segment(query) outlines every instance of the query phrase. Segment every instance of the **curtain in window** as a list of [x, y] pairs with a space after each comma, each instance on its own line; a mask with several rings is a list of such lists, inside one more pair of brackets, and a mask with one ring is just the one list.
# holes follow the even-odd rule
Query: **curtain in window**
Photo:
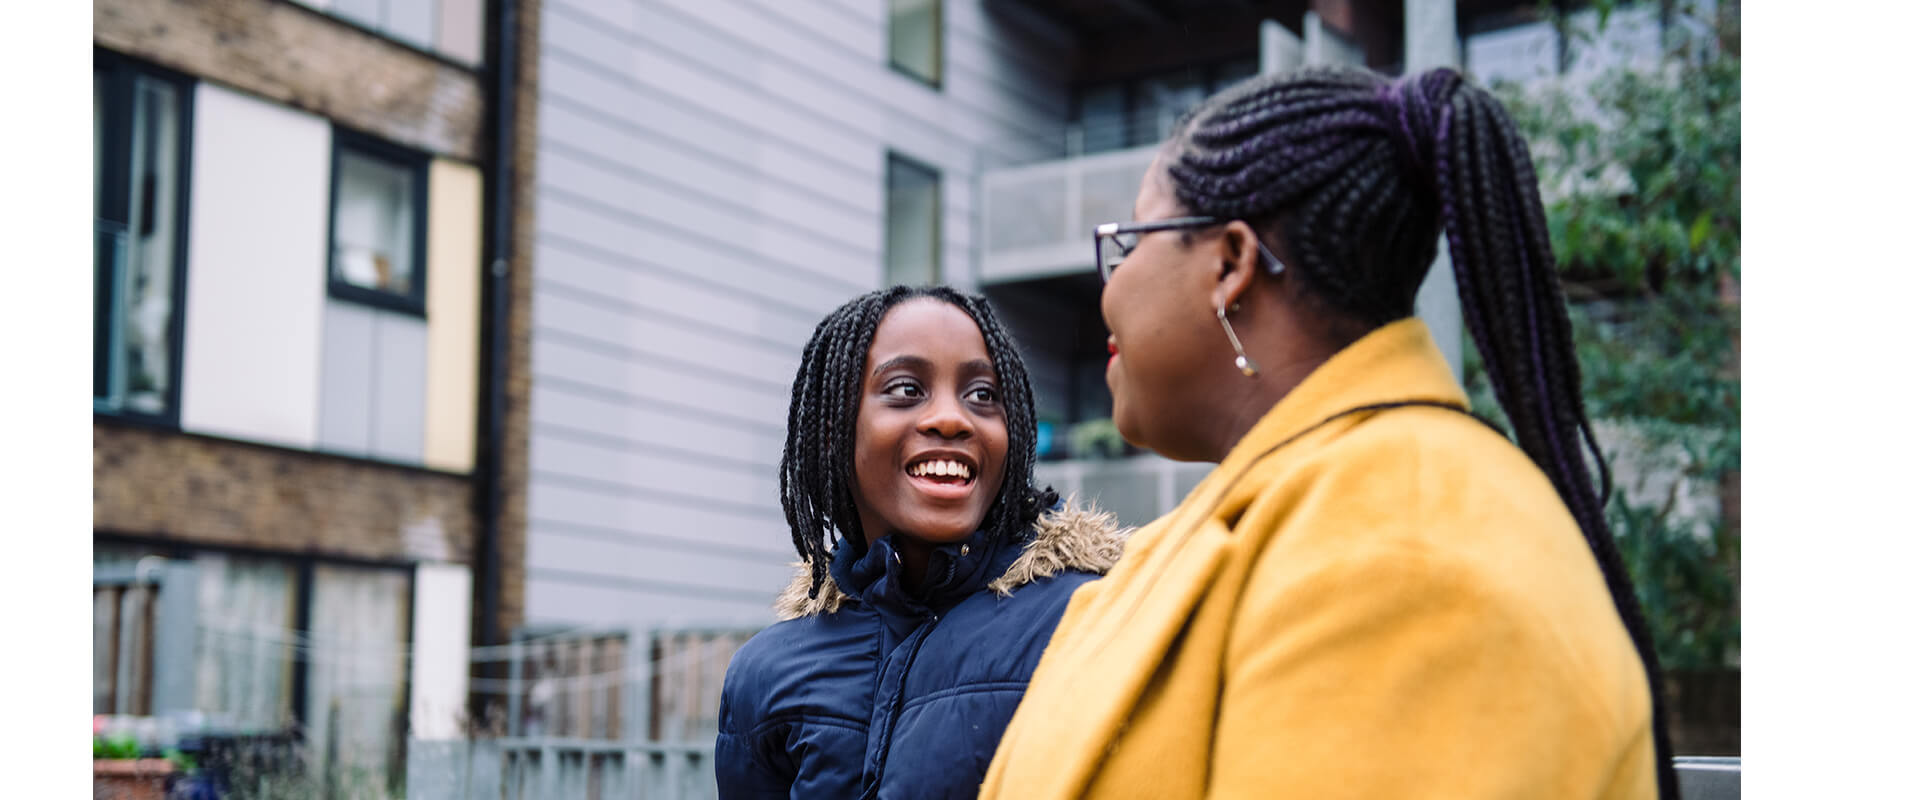
[[410, 575], [399, 571], [322, 565], [315, 567], [310, 628], [312, 645], [307, 685], [307, 742], [313, 763], [336, 773], [363, 771], [396, 776], [402, 770], [410, 611]]
[[247, 731], [278, 731], [292, 721], [292, 670], [299, 637], [294, 630], [298, 580], [293, 565], [276, 560], [203, 553], [194, 558], [198, 571], [198, 628], [195, 669], [196, 705], [216, 727]]
[[[129, 602], [129, 587], [96, 583], [93, 591], [94, 623], [93, 658], [94, 714], [139, 714], [151, 710], [151, 659], [150, 646], [152, 629], [148, 601], [151, 596], [135, 590], [135, 597]], [[130, 571], [143, 558], [159, 554], [151, 547], [96, 544], [93, 555], [95, 570]]]
[[412, 264], [414, 231], [413, 188], [414, 173], [407, 167], [344, 149], [338, 161], [339, 181], [334, 220], [335, 269], [338, 278], [357, 286], [405, 295], [412, 293], [416, 265]]

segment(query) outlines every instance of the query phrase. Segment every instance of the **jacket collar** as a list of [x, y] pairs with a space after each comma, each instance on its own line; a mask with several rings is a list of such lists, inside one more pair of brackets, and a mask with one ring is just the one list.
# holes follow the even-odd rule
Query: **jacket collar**
[[816, 597], [807, 597], [812, 575], [806, 562], [797, 563], [795, 577], [775, 603], [776, 614], [781, 620], [831, 613], [853, 600], [887, 611], [909, 612], [923, 608], [941, 608], [983, 589], [1005, 596], [1020, 586], [1073, 569], [1102, 575], [1119, 559], [1128, 530], [1119, 529], [1112, 514], [1079, 508], [1071, 500], [1037, 519], [1031, 539], [1018, 545], [996, 546], [984, 532], [977, 532], [966, 541], [938, 547], [929, 564], [929, 574], [942, 577], [917, 596], [909, 595], [898, 582], [898, 562], [894, 560], [890, 537], [882, 539], [856, 553], [853, 547], [842, 546], [828, 568], [832, 578], [822, 585]]
[[1467, 410], [1469, 401], [1423, 321], [1412, 317], [1380, 326], [1331, 357], [1263, 415], [1210, 475], [1210, 479], [1238, 475], [1272, 445], [1297, 435], [1332, 416], [1359, 407], [1382, 403], [1416, 401], [1440, 403]]

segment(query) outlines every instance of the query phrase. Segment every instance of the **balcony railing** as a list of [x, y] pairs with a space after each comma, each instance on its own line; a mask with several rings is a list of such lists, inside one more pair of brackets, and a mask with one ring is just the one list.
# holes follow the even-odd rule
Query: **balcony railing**
[[991, 171], [982, 175], [984, 238], [981, 260], [981, 281], [990, 284], [1058, 276], [1092, 269], [1091, 229], [1099, 223], [1128, 220], [1140, 180], [1154, 158], [1155, 146], [1148, 146]]
[[1106, 460], [1072, 460], [1037, 464], [1034, 469], [1036, 484], [1051, 486], [1063, 496], [1073, 495], [1103, 511], [1113, 512], [1123, 526], [1140, 526], [1171, 511], [1212, 470], [1213, 464], [1176, 462], [1154, 455], [1138, 455], [1122, 459]]

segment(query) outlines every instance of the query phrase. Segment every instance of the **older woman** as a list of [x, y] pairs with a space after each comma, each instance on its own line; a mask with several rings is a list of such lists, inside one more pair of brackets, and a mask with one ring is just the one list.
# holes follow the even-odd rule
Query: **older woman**
[[[1208, 100], [1176, 130], [1142, 180], [1131, 222], [1096, 229], [1117, 427], [1128, 440], [1176, 459], [1219, 463], [1174, 512], [1137, 533], [1110, 576], [1075, 593], [983, 784], [983, 797], [1644, 798], [1675, 795], [1650, 639], [1606, 525], [1585, 450], [1592, 450], [1570, 334], [1529, 155], [1500, 104], [1447, 69], [1392, 82], [1362, 69], [1319, 69], [1252, 80]], [[1413, 306], [1445, 228], [1465, 315], [1519, 446], [1468, 413], [1466, 398]]]

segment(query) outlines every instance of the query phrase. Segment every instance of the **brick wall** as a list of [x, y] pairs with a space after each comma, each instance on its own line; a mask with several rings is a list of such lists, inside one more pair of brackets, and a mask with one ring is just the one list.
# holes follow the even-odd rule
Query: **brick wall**
[[483, 157], [485, 96], [479, 74], [351, 27], [319, 13], [282, 0], [94, 0], [94, 40], [104, 47], [326, 117], [345, 125], [438, 154], [477, 163]]
[[472, 565], [474, 538], [471, 480], [462, 476], [98, 421], [94, 422], [93, 523], [99, 531], [201, 545], [224, 545], [379, 560], [443, 560]]

